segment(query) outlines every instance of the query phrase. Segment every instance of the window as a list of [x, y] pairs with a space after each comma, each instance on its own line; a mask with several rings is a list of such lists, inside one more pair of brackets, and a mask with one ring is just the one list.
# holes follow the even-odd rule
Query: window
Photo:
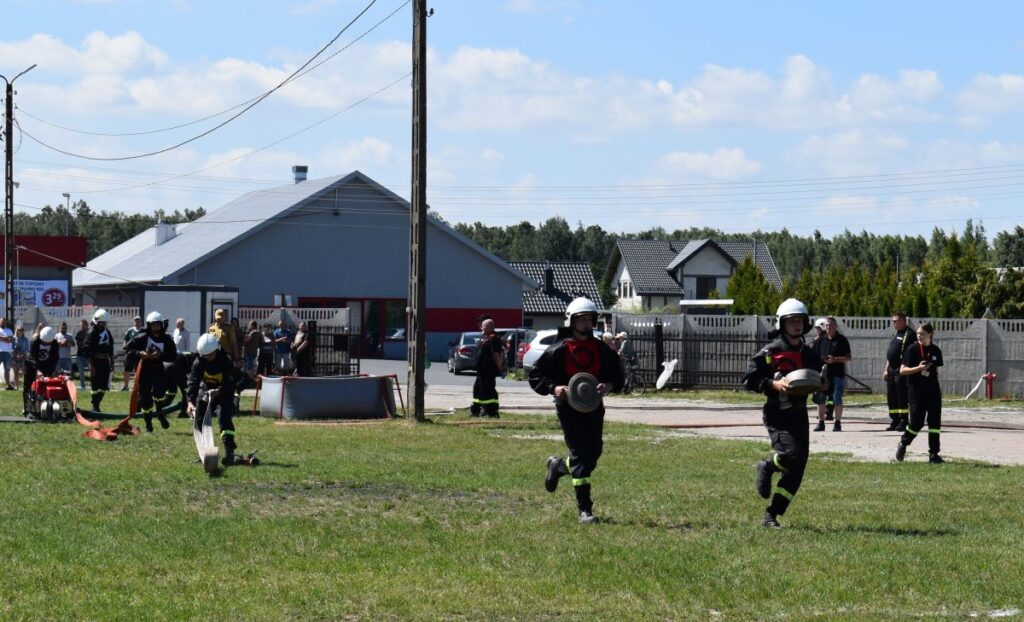
[[696, 277], [696, 299], [707, 299], [711, 297], [711, 292], [717, 290], [717, 277]]

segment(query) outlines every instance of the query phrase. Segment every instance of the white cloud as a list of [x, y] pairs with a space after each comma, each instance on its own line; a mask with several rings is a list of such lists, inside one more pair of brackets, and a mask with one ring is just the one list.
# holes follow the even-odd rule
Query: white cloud
[[1024, 106], [1024, 75], [1007, 74], [993, 75], [983, 73], [976, 76], [958, 94], [956, 100], [960, 108], [970, 113], [993, 114], [1007, 113], [1022, 110]]
[[343, 145], [328, 147], [319, 159], [330, 171], [343, 172], [370, 167], [384, 168], [395, 164], [395, 149], [389, 142], [375, 137], [366, 137], [361, 139], [347, 142]]
[[808, 138], [795, 148], [790, 155], [791, 159], [811, 175], [822, 174], [829, 176], [846, 176], [869, 175], [901, 169], [897, 162], [897, 156], [907, 150], [910, 144], [906, 138], [898, 135], [872, 130], [855, 129], [824, 136], [814, 135]]
[[748, 158], [742, 148], [720, 148], [712, 153], [676, 151], [664, 155], [657, 162], [656, 169], [660, 175], [673, 179], [695, 175], [701, 177], [719, 180], [733, 180], [756, 174], [761, 170], [760, 162]]
[[37, 72], [41, 71], [69, 74], [119, 74], [141, 69], [160, 69], [168, 63], [168, 57], [164, 52], [149, 43], [137, 32], [130, 31], [120, 35], [111, 36], [101, 32], [93, 32], [86, 36], [78, 50], [47, 34], [37, 34], [18, 42], [0, 42], [0, 55], [4, 66], [24, 68], [36, 62], [39, 66]]

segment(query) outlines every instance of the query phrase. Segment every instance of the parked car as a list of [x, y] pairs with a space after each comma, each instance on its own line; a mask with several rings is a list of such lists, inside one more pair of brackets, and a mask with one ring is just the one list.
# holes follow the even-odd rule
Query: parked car
[[[546, 349], [556, 342], [558, 330], [554, 329], [537, 331], [532, 340], [528, 344], [525, 349], [522, 358], [522, 366], [525, 371], [530, 372], [533, 368], [537, 360]], [[594, 328], [593, 335], [597, 338], [601, 338], [602, 332]]]
[[448, 371], [453, 374], [458, 375], [465, 371], [469, 371], [473, 370], [474, 362], [477, 346], [481, 338], [481, 332], [465, 332], [460, 334], [459, 338], [455, 341], [449, 342]]
[[501, 336], [505, 357], [505, 364], [507, 369], [521, 364], [520, 352], [525, 350], [525, 346], [532, 338], [534, 331], [524, 328], [517, 328], [498, 331]]
[[515, 366], [522, 368], [523, 366], [523, 359], [526, 352], [537, 333], [538, 332], [530, 329], [519, 343], [515, 353]]

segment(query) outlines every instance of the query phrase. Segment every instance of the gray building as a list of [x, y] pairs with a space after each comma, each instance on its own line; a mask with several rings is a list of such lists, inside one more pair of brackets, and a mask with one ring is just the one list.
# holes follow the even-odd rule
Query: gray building
[[524, 325], [537, 330], [555, 328], [563, 325], [565, 308], [574, 298], [585, 297], [595, 302], [599, 308], [604, 307], [592, 271], [586, 262], [510, 262], [512, 267], [524, 273], [542, 285], [539, 289], [525, 288], [522, 293]]
[[[237, 287], [240, 306], [297, 306], [348, 307], [353, 321], [362, 331], [362, 356], [404, 357], [407, 300], [409, 281], [409, 202], [357, 170], [347, 175], [307, 181], [301, 166], [295, 184], [247, 193], [191, 223], [175, 225], [159, 224], [107, 252], [73, 273], [73, 290], [81, 304], [128, 306], [140, 304], [140, 285], [205, 286]], [[475, 330], [477, 315], [488, 312], [502, 326], [522, 325], [522, 288], [538, 288], [539, 284], [438, 220], [430, 219], [427, 230], [427, 336], [430, 358], [442, 361], [447, 355], [447, 342], [460, 331]]]
[[770, 285], [778, 290], [782, 289], [782, 281], [766, 244], [760, 241], [740, 242], [719, 242], [712, 240], [651, 240], [617, 239], [605, 275], [605, 280], [619, 297], [614, 309], [625, 311], [639, 311], [679, 304], [681, 300], [703, 300], [715, 297], [724, 298], [728, 283], [738, 264], [751, 255]]

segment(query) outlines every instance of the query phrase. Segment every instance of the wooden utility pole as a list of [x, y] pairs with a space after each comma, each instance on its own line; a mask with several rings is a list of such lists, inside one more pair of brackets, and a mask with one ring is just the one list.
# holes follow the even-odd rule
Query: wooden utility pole
[[34, 68], [34, 64], [10, 80], [0, 74], [0, 76], [6, 83], [5, 133], [5, 227], [4, 233], [5, 241], [5, 316], [7, 320], [7, 324], [13, 331], [14, 315], [14, 260], [15, 254], [14, 221], [13, 138], [13, 102], [14, 92], [13, 85], [16, 79]]
[[408, 388], [410, 408], [416, 421], [424, 421], [425, 358], [427, 354], [425, 339], [426, 279], [426, 239], [427, 217], [426, 191], [427, 185], [427, 121], [426, 72], [427, 0], [413, 0], [413, 35], [412, 58], [413, 69], [412, 94], [412, 142], [410, 254], [409, 317], [409, 335], [407, 352], [408, 374]]

